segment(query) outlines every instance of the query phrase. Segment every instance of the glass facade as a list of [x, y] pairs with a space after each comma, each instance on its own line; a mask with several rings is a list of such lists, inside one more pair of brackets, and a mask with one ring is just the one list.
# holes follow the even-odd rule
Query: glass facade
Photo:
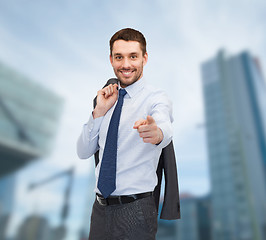
[[197, 200], [194, 198], [189, 198], [187, 199], [181, 199], [181, 203], [180, 203], [182, 211], [182, 219], [183, 220], [178, 223], [178, 239], [181, 240], [200, 240], [200, 238], [198, 230], [198, 224], [199, 226], [198, 219], [199, 221], [197, 214]]
[[15, 175], [9, 175], [0, 179], [0, 215], [6, 214], [10, 214], [11, 210], [12, 211], [14, 199], [15, 189]]
[[181, 221], [177, 221], [177, 234], [175, 239], [180, 240], [211, 240], [210, 227], [210, 221], [211, 223], [210, 215], [211, 211], [210, 206], [210, 196], [200, 197], [195, 197], [188, 194], [180, 194], [180, 205], [182, 210]]
[[[56, 134], [59, 118], [61, 114], [63, 101], [55, 94], [10, 68], [0, 62], [0, 161], [0, 239], [6, 239], [6, 235], [12, 212], [15, 199], [15, 184], [16, 178], [15, 171], [23, 167], [30, 162], [35, 161], [46, 155], [51, 151], [53, 141], [51, 141]], [[21, 239], [30, 239], [28, 238], [18, 238]]]
[[202, 66], [202, 74], [206, 121], [212, 193], [212, 209], [213, 213], [212, 230], [213, 239], [218, 240], [262, 240], [266, 238], [265, 232], [266, 222], [266, 204], [265, 167], [265, 152], [266, 148], [265, 139], [265, 118], [262, 114], [266, 112], [264, 99], [266, 95], [264, 80], [256, 62], [247, 52], [231, 57], [227, 57], [223, 51], [220, 51], [216, 57], [206, 62]]
[[10, 221], [11, 216], [14, 205], [15, 189], [15, 182], [16, 178], [15, 175], [9, 175], [0, 179], [0, 239], [4, 240], [7, 233], [7, 228]]
[[36, 159], [47, 154], [51, 149], [52, 143], [51, 139], [56, 134], [59, 117], [61, 113], [63, 100], [58, 96], [31, 80], [1, 63], [0, 64], [0, 156], [1, 160], [0, 171], [0, 177], [21, 167], [31, 160]]

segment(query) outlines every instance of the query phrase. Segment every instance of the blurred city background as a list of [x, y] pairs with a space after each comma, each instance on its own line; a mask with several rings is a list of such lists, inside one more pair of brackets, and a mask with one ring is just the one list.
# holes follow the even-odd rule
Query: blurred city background
[[88, 238], [91, 209], [94, 198], [94, 159], [80, 160], [76, 154], [76, 141], [92, 109], [92, 101], [98, 89], [102, 87], [108, 79], [114, 76], [109, 60], [109, 39], [120, 28], [131, 27], [140, 30], [146, 37], [149, 60], [144, 69], [145, 80], [167, 91], [174, 104], [174, 143], [177, 161], [181, 203], [181, 219], [173, 221], [159, 220], [157, 240], [266, 240], [266, 84], [264, 75], [266, 63], [266, 2], [262, 0], [207, 1], [185, 0], [108, 1], [84, 0], [33, 1], [29, 0], [0, 0], [0, 216], [0, 240], [83, 240]]

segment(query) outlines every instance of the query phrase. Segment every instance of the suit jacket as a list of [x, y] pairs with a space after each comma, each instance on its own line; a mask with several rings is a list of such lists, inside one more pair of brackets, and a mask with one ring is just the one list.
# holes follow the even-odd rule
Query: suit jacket
[[[159, 209], [160, 195], [162, 178], [162, 174], [164, 171], [165, 183], [165, 187], [164, 198], [160, 218], [169, 220], [178, 219], [180, 218], [180, 209], [179, 190], [178, 185], [177, 170], [175, 154], [172, 140], [166, 147], [162, 149], [162, 153], [161, 153], [158, 165], [157, 170], [158, 183], [154, 190], [154, 194], [157, 210]], [[108, 86], [110, 84], [118, 84], [118, 79], [114, 78], [109, 79], [104, 87]], [[99, 150], [95, 154], [95, 167], [99, 162]], [[95, 109], [97, 102], [97, 98], [95, 96], [93, 103]]]

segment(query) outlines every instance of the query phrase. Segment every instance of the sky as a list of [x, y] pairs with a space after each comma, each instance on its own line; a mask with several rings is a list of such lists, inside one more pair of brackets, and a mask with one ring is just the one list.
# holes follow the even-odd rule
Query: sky
[[137, 0], [133, 1], [83, 0], [72, 1], [68, 0], [47, 1], [19, 0], [0, 0], [0, 61], [54, 92], [64, 99], [64, 106], [52, 152], [49, 156], [18, 172], [17, 201], [16, 208], [18, 213], [14, 219], [14, 226], [24, 217], [35, 211], [48, 214], [54, 224], [58, 223], [58, 216], [49, 213], [59, 212], [58, 208], [62, 203], [62, 194], [65, 184], [65, 180], [58, 180], [54, 184], [32, 193], [27, 192], [26, 187], [33, 179], [37, 181], [75, 165], [75, 179], [71, 201], [73, 206], [70, 214], [73, 235], [80, 225], [86, 206], [87, 189], [91, 189], [92, 181], [88, 176], [93, 174], [93, 159], [79, 160], [76, 154], [76, 141], [92, 110], [92, 100], [97, 92], [114, 73], [109, 62], [109, 40], [114, 33], [122, 28], [131, 27], [141, 31], [146, 37], [149, 60], [144, 69], [144, 77], [151, 84], [166, 91], [172, 100], [174, 108], [174, 143], [178, 167], [180, 192], [201, 196], [207, 194], [210, 190], [204, 121], [204, 111], [200, 67], [203, 62], [215, 56], [220, 49], [225, 49], [230, 56], [246, 50], [260, 59], [264, 74], [266, 63], [266, 21], [265, 16], [266, 2], [262, 0], [205, 1], [199, 0]]

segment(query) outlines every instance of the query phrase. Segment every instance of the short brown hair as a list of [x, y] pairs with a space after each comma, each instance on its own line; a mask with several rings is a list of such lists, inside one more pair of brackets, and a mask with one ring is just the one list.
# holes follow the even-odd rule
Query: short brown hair
[[112, 55], [113, 45], [116, 40], [134, 41], [136, 41], [140, 43], [140, 46], [143, 53], [143, 56], [146, 52], [146, 41], [144, 35], [140, 32], [134, 29], [128, 28], [124, 28], [126, 29], [122, 29], [115, 33], [111, 38], [109, 42], [110, 46], [110, 55]]

